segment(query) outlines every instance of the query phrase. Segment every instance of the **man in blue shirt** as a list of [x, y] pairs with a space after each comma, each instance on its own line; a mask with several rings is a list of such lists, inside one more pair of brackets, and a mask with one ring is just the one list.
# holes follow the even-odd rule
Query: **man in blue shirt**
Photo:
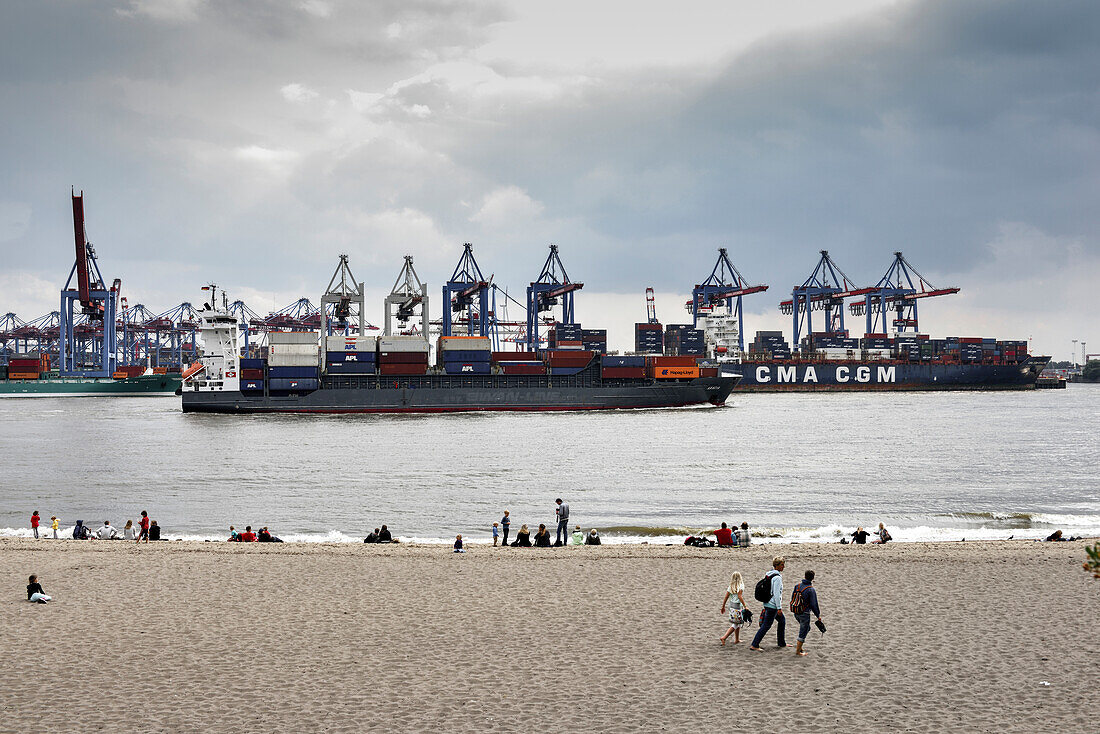
[[761, 615], [759, 628], [752, 642], [750, 650], [761, 651], [759, 645], [773, 623], [777, 621], [777, 641], [778, 647], [783, 648], [787, 647], [785, 640], [785, 621], [782, 609], [782, 578], [781, 573], [785, 566], [784, 557], [778, 556], [773, 559], [773, 570], [768, 573], [766, 577], [771, 579], [771, 596], [768, 601], [764, 603]]

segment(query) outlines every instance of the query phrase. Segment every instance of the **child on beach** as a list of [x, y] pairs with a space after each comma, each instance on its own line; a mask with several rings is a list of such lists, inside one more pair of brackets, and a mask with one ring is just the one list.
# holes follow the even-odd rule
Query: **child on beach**
[[464, 553], [465, 551], [463, 545], [462, 535], [458, 534], [455, 541], [454, 546], [454, 553]]
[[580, 525], [576, 525], [571, 538], [571, 545], [584, 545], [584, 535]]
[[492, 530], [493, 544], [494, 547], [498, 546], [499, 534], [498, 523], [494, 522], [492, 526]]
[[720, 643], [723, 647], [731, 633], [735, 636], [735, 645], [740, 642], [739, 636], [743, 621], [743, 612], [746, 608], [743, 596], [744, 584], [741, 572], [734, 572], [723, 600], [720, 613], [725, 614], [727, 601], [729, 601], [729, 619], [730, 627], [720, 638]]
[[51, 601], [51, 597], [45, 594], [41, 585], [38, 580], [37, 575], [31, 574], [29, 578], [27, 589], [27, 595], [28, 601], [38, 603], [44, 604]]
[[59, 520], [56, 516], [52, 516], [51, 519], [53, 535], [53, 539], [58, 539], [59, 524]]
[[38, 530], [40, 521], [40, 517], [39, 513], [36, 509], [31, 516], [31, 526], [33, 531], [33, 535], [35, 539], [39, 539], [39, 534]]

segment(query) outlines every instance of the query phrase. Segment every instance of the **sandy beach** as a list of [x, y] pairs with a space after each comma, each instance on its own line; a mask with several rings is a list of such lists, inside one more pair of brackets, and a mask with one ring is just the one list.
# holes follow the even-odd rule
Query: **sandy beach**
[[[260, 545], [170, 542], [150, 543], [0, 540], [0, 564], [7, 579], [3, 607], [0, 731], [291, 731], [712, 731], [1095, 732], [1095, 696], [1100, 687], [1100, 585], [1082, 570], [1084, 543], [984, 542], [874, 546], [794, 545], [727, 550], [642, 545], [543, 550], [476, 547], [463, 556], [441, 547], [298, 544]], [[815, 570], [827, 636], [811, 631], [806, 659], [775, 647], [774, 631], [757, 655], [741, 645], [717, 645], [726, 620], [718, 611], [731, 571], [741, 570], [751, 588], [777, 551], [787, 557], [786, 594], [807, 567]], [[27, 574], [36, 572], [55, 601], [43, 606], [24, 601]], [[793, 644], [797, 626], [789, 616], [788, 640]]]

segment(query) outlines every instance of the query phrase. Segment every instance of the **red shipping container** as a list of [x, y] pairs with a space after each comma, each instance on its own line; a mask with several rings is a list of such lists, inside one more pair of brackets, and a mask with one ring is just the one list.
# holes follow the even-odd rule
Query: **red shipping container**
[[428, 361], [428, 352], [380, 352], [378, 361], [382, 364], [420, 364], [427, 365]]
[[647, 363], [657, 366], [666, 367], [696, 367], [698, 357], [692, 356], [663, 356], [647, 358]]
[[501, 366], [503, 374], [508, 375], [546, 375], [546, 367], [543, 365], [528, 365], [503, 363]]
[[547, 361], [552, 365], [559, 366], [574, 366], [577, 364], [587, 364], [595, 356], [595, 352], [591, 351], [575, 350], [568, 350], [564, 351], [546, 351]]
[[645, 367], [606, 367], [601, 370], [601, 378], [645, 378]]
[[491, 352], [491, 361], [499, 363], [531, 361], [540, 361], [536, 352]]
[[264, 380], [264, 371], [261, 369], [241, 369], [241, 379], [246, 380]]
[[700, 377], [709, 377], [714, 378], [719, 376], [719, 368], [715, 367], [707, 367], [705, 368], [700, 368], [699, 373]]
[[382, 363], [379, 367], [380, 374], [385, 376], [402, 375], [406, 376], [413, 375], [424, 375], [426, 372], [426, 364], [418, 364], [402, 363], [386, 364]]
[[23, 358], [17, 358], [13, 359], [10, 359], [8, 364], [9, 368], [20, 368], [25, 367], [38, 369], [41, 364], [41, 360], [36, 358], [35, 359]]

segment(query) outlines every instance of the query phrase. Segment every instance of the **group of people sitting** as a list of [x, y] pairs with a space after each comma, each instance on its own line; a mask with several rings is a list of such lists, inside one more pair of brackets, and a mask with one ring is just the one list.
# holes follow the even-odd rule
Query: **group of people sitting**
[[[685, 539], [684, 544], [699, 547], [704, 547], [716, 545], [719, 547], [748, 547], [751, 543], [751, 537], [748, 522], [742, 522], [739, 528], [728, 528], [727, 523], [722, 522], [720, 528], [709, 531], [705, 531], [699, 536], [689, 536]], [[711, 534], [715, 535], [715, 540], [711, 541], [704, 536]]]
[[[510, 543], [510, 547], [552, 547], [565, 545], [560, 540], [556, 543], [552, 542], [550, 533], [545, 524], [540, 523], [537, 531], [532, 538], [528, 524], [523, 524], [517, 533], [515, 540]], [[582, 530], [580, 525], [576, 525], [570, 537], [569, 545], [601, 545], [602, 542], [597, 530], [593, 527], [586, 535]]]
[[234, 526], [230, 526], [230, 533], [229, 542], [268, 542], [281, 543], [285, 541], [271, 534], [266, 526], [262, 527], [258, 532], [253, 532], [249, 524], [243, 533], [235, 530]]
[[[871, 542], [874, 544], [885, 544], [893, 539], [889, 532], [880, 521], [878, 529], [874, 534], [879, 537]], [[851, 544], [866, 544], [868, 538], [873, 534], [866, 532], [861, 525], [851, 535], [853, 539]], [[847, 539], [842, 537], [840, 541], [841, 544], [848, 544]]]
[[[104, 520], [102, 526], [93, 531], [90, 527], [84, 524], [82, 520], [77, 520], [73, 530], [72, 538], [78, 540], [108, 540], [123, 539], [132, 541], [137, 539], [139, 531], [132, 520], [128, 520], [120, 533], [117, 527], [111, 525], [110, 520]], [[149, 525], [148, 540], [161, 540], [161, 530], [156, 521], [152, 520]]]
[[364, 543], [395, 543], [399, 541], [392, 538], [392, 534], [384, 523], [380, 528], [376, 528], [364, 538]]

